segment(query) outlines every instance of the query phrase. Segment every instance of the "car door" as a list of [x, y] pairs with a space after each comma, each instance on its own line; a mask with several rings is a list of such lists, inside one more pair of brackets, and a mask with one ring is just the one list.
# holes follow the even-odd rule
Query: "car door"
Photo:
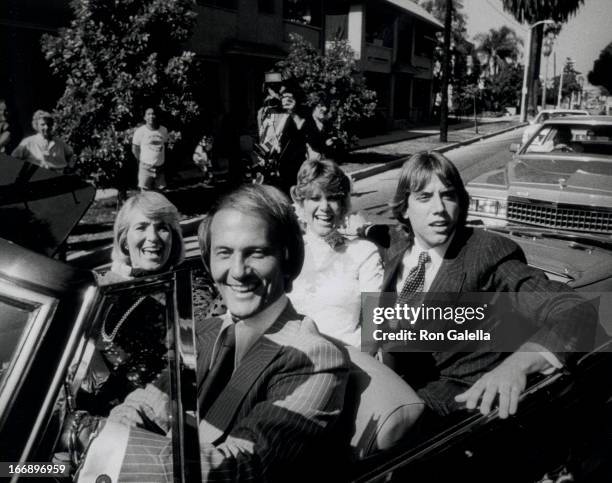
[[[92, 271], [73, 269], [65, 265], [11, 245], [17, 252], [12, 257], [18, 261], [20, 278], [5, 276], [0, 267], [0, 389], [0, 460], [7, 462], [49, 462], [65, 464], [67, 473], [71, 464], [71, 456], [59, 442], [72, 412], [88, 410], [94, 412], [102, 406], [94, 403], [101, 393], [88, 387], [86, 381], [101, 376], [93, 362], [101, 361], [113, 370], [105, 356], [102, 334], [118, 336], [125, 326], [117, 330], [113, 310], [121, 300], [146, 298], [158, 312], [163, 326], [164, 368], [167, 384], [165, 388], [170, 397], [169, 419], [172, 438], [174, 481], [191, 481], [193, 475], [199, 475], [199, 448], [196, 425], [195, 368], [196, 363], [191, 298], [191, 268], [188, 262], [173, 272], [99, 287]], [[32, 282], [43, 274], [43, 284]], [[121, 402], [120, 397], [112, 400], [113, 405]], [[14, 482], [21, 475], [12, 475]], [[32, 256], [29, 264], [23, 261]]]
[[54, 404], [62, 387], [62, 382], [79, 337], [93, 314], [98, 298], [94, 275], [90, 272], [73, 268], [0, 239], [0, 459], [5, 462], [34, 461], [47, 461], [45, 458], [34, 460], [40, 448], [50, 443], [43, 436], [51, 426], [60, 424], [60, 419], [52, 417]]
[[[92, 325], [86, 332], [77, 351], [67, 378], [70, 405], [69, 410], [74, 411], [86, 410], [90, 413], [103, 417], [107, 416], [107, 411], [120, 404], [130, 391], [144, 387], [146, 383], [156, 385], [168, 394], [170, 403], [168, 416], [169, 426], [157, 426], [153, 420], [146, 428], [159, 432], [171, 430], [174, 482], [192, 481], [192, 474], [199, 474], [199, 448], [196, 424], [196, 384], [195, 373], [196, 365], [191, 294], [191, 270], [187, 262], [181, 268], [169, 273], [108, 285], [101, 287], [101, 300]], [[113, 372], [113, 359], [108, 354], [109, 340], [115, 337], [119, 339], [121, 331], [129, 331], [128, 324], [158, 322], [158, 317], [139, 320], [125, 319], [125, 323], [120, 329], [113, 311], [126, 297], [132, 306], [131, 301], [146, 300], [163, 322], [162, 339], [154, 339], [159, 333], [147, 332], [143, 326], [137, 334], [141, 334], [143, 351], [149, 355], [163, 346], [165, 350], [162, 356], [163, 368], [157, 369], [132, 387], [126, 387], [124, 392], [97, 405], [96, 398], [107, 397], [104, 389], [106, 382], [101, 383], [102, 389], [91, 387], [91, 379], [96, 385], [109, 376], [107, 371]], [[128, 379], [133, 376], [135, 371], [143, 371], [143, 367], [128, 368]], [[107, 367], [101, 372], [99, 368], [101, 358]], [[127, 348], [125, 352], [134, 354], [140, 349]], [[152, 361], [151, 356], [144, 361]]]

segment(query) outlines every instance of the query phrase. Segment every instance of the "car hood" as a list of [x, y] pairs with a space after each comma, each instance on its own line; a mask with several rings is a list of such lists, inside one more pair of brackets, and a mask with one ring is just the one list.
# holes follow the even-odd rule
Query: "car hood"
[[575, 287], [580, 286], [587, 286], [602, 280], [611, 279], [612, 269], [612, 250], [601, 248], [586, 244], [567, 240], [546, 238], [532, 234], [528, 236], [518, 236], [512, 233], [509, 237], [519, 244], [525, 253], [529, 264], [550, 273], [567, 277], [574, 281], [569, 284]]
[[586, 205], [590, 204], [612, 208], [612, 160], [585, 159], [579, 156], [533, 157], [516, 157], [506, 168], [489, 172], [482, 175], [470, 182], [470, 187], [495, 188], [505, 188], [509, 196], [554, 202]]
[[0, 173], [0, 237], [6, 239], [37, 252], [50, 256], [54, 255], [87, 210], [95, 197], [95, 188], [74, 175], [63, 175], [8, 156], [0, 152], [0, 162], [2, 166]]

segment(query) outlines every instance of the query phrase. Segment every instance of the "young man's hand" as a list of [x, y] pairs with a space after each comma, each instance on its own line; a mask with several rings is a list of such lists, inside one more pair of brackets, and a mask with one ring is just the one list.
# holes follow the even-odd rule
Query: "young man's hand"
[[536, 351], [517, 351], [510, 356], [494, 369], [480, 377], [471, 388], [455, 397], [457, 402], [466, 404], [466, 408], [470, 410], [475, 409], [480, 401], [479, 410], [483, 415], [487, 415], [491, 411], [494, 401], [498, 399], [499, 418], [504, 419], [510, 415], [514, 415], [517, 411], [519, 399], [526, 386], [527, 375], [535, 372], [544, 370], [551, 366], [547, 359], [543, 357], [541, 353]]

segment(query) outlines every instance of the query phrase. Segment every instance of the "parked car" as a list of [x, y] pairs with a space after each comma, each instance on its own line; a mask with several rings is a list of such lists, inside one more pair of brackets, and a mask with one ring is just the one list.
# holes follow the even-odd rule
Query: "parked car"
[[587, 115], [590, 113], [585, 110], [563, 109], [544, 109], [539, 112], [534, 119], [530, 121], [529, 125], [524, 129], [522, 137], [522, 144], [525, 144], [531, 137], [542, 125], [545, 121], [567, 116], [580, 115]]
[[511, 223], [564, 231], [577, 237], [581, 234], [598, 235], [604, 242], [609, 241], [612, 230], [612, 117], [600, 116], [581, 116], [564, 118], [545, 122], [524, 146], [512, 145], [511, 150], [517, 151], [512, 160], [507, 166], [486, 173], [472, 180], [467, 187], [470, 194], [469, 215], [483, 219], [486, 224], [502, 224]]
[[521, 143], [524, 144], [539, 130], [546, 121], [556, 119], [567, 116], [588, 116], [590, 112], [576, 109], [543, 109], [531, 120], [523, 132]]
[[[69, 457], [58, 442], [72, 413], [81, 409], [78, 395], [91, 365], [105, 320], [117, 298], [126, 293], [136, 297], [152, 296], [167, 309], [162, 313], [169, 335], [167, 362], [171, 379], [174, 480], [180, 482], [199, 481], [199, 469], [186, 461], [198, 462], [199, 436], [192, 423], [197, 410], [195, 391], [194, 302], [197, 298], [196, 286], [206, 285], [195, 234], [198, 219], [182, 224], [187, 246], [185, 261], [170, 272], [101, 286], [96, 275], [108, 269], [110, 249], [100, 249], [66, 263], [48, 257], [61, 238], [39, 250], [33, 240], [30, 249], [0, 238], [0, 462], [49, 462], [66, 469], [54, 472], [55, 480], [68, 481]], [[598, 349], [584, 355], [573, 372], [564, 370], [533, 381], [521, 400], [519, 415], [502, 421], [495, 412], [486, 417], [467, 411], [448, 421], [436, 431], [402, 438], [381, 450], [367, 437], [356, 443], [367, 449], [347, 467], [347, 479], [358, 481], [534, 481], [546, 474], [560, 474], [566, 469], [575, 475], [591, 477], [591, 481], [608, 481], [610, 442], [606, 430], [612, 428], [610, 401], [612, 391], [610, 347], [603, 333]], [[612, 320], [611, 300], [612, 284], [612, 247], [600, 241], [589, 246], [587, 237], [576, 244], [573, 239], [550, 237], [530, 231], [512, 232], [502, 227], [501, 232], [528, 248], [529, 261], [580, 290], [609, 294], [599, 310], [609, 310], [606, 321]], [[90, 186], [55, 175], [48, 178], [56, 187], [47, 203], [58, 197], [64, 202], [64, 218], [71, 212], [71, 225], [94, 196]], [[358, 385], [351, 385], [346, 400], [346, 417], [377, 430], [391, 414], [373, 412], [373, 408], [364, 407]], [[38, 192], [28, 188], [5, 198], [25, 211]], [[13, 482], [29, 474], [16, 472], [9, 475]], [[383, 391], [373, 399], [383, 401], [386, 395]], [[44, 220], [49, 225], [58, 217], [53, 215]], [[349, 432], [358, 424], [348, 424]]]

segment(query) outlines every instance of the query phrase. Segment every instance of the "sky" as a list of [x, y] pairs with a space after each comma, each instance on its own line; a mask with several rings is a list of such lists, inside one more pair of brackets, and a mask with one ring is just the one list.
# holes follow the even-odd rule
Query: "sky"
[[[602, 49], [612, 41], [612, 0], [585, 0], [581, 8], [563, 26], [560, 34], [555, 42], [553, 50], [556, 54], [558, 72], [563, 61], [568, 57], [574, 60], [575, 69], [586, 76], [592, 68]], [[470, 41], [476, 34], [506, 25], [514, 29], [517, 34], [522, 37], [526, 46], [528, 30], [526, 25], [518, 23], [510, 13], [506, 12], [503, 8], [501, 0], [461, 0], [464, 6], [463, 11], [467, 18], [467, 30]], [[551, 56], [549, 75], [552, 75], [552, 58]]]

